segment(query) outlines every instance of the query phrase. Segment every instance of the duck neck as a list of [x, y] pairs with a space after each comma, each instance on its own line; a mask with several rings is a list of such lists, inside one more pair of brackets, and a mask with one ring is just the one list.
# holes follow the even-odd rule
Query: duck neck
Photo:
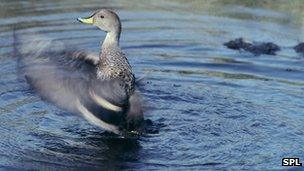
[[103, 51], [101, 52], [108, 52], [113, 50], [117, 50], [115, 49], [119, 48], [119, 41], [120, 35], [120, 31], [110, 31], [112, 32], [107, 32], [105, 39], [102, 44], [101, 50]]

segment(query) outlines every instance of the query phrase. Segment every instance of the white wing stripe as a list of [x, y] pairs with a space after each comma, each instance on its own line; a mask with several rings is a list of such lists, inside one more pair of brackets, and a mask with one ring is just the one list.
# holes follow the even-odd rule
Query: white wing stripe
[[101, 120], [95, 116], [84, 106], [80, 103], [79, 99], [77, 99], [76, 102], [77, 109], [82, 113], [85, 118], [86, 119], [93, 124], [97, 125], [97, 126], [109, 131], [111, 131], [117, 134], [121, 133], [120, 132], [117, 126], [110, 124], [107, 123]]
[[89, 93], [92, 98], [96, 103], [105, 108], [111, 110], [118, 112], [122, 111], [122, 108], [113, 104], [109, 102], [103, 98], [97, 95], [93, 92], [90, 89]]

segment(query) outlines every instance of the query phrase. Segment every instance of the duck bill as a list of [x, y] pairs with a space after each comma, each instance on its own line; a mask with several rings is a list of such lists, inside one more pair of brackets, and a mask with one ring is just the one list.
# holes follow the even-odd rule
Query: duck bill
[[78, 21], [85, 24], [93, 25], [94, 22], [93, 17], [92, 15], [91, 17], [85, 18], [77, 18]]

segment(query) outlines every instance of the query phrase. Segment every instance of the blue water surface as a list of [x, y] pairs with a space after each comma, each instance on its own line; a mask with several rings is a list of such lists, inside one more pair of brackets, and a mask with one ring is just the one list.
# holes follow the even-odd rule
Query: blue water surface
[[[97, 170], [178, 170], [278, 170], [289, 169], [281, 166], [282, 157], [299, 157], [304, 163], [304, 56], [293, 51], [292, 47], [303, 40], [303, 30], [301, 1], [257, 1], [239, 0], [227, 1], [223, 0], [207, 1], [196, 0], [192, 1], [177, 0], [127, 1], [76, 0], [48, 1], [21, 1], [1, 0], [0, 9], [0, 164], [0, 170], [82, 170], [86, 169]], [[145, 84], [140, 88], [147, 106], [145, 117], [152, 120], [157, 127], [158, 133], [145, 135], [136, 141], [125, 139], [110, 139], [103, 135], [101, 129], [90, 124], [83, 118], [60, 109], [53, 105], [43, 101], [19, 75], [17, 58], [14, 52], [13, 29], [20, 35], [34, 35], [38, 33], [62, 42], [69, 47], [73, 47], [78, 50], [98, 52], [100, 43], [106, 34], [96, 28], [78, 23], [75, 18], [89, 16], [91, 12], [100, 8], [109, 8], [117, 11], [122, 21], [123, 31], [121, 38], [121, 45], [131, 64], [137, 77], [143, 76]], [[276, 56], [265, 55], [256, 56], [247, 52], [229, 50], [221, 44], [239, 37], [243, 37], [251, 41], [273, 42], [282, 47]]]

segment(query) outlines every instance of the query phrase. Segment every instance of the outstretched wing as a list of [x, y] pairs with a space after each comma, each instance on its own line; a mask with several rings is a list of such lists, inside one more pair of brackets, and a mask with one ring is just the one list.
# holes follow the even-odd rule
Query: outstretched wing
[[21, 69], [30, 85], [40, 94], [42, 98], [55, 104], [60, 107], [69, 111], [82, 114], [86, 119], [100, 127], [118, 134], [120, 132], [119, 125], [123, 122], [124, 116], [128, 107], [128, 98], [124, 89], [119, 80], [103, 81], [96, 79], [96, 70], [97, 58], [93, 55], [88, 55], [82, 52], [69, 51], [58, 46], [58, 42], [43, 40], [33, 41], [25, 43], [25, 45], [21, 43], [21, 51], [20, 55]]

